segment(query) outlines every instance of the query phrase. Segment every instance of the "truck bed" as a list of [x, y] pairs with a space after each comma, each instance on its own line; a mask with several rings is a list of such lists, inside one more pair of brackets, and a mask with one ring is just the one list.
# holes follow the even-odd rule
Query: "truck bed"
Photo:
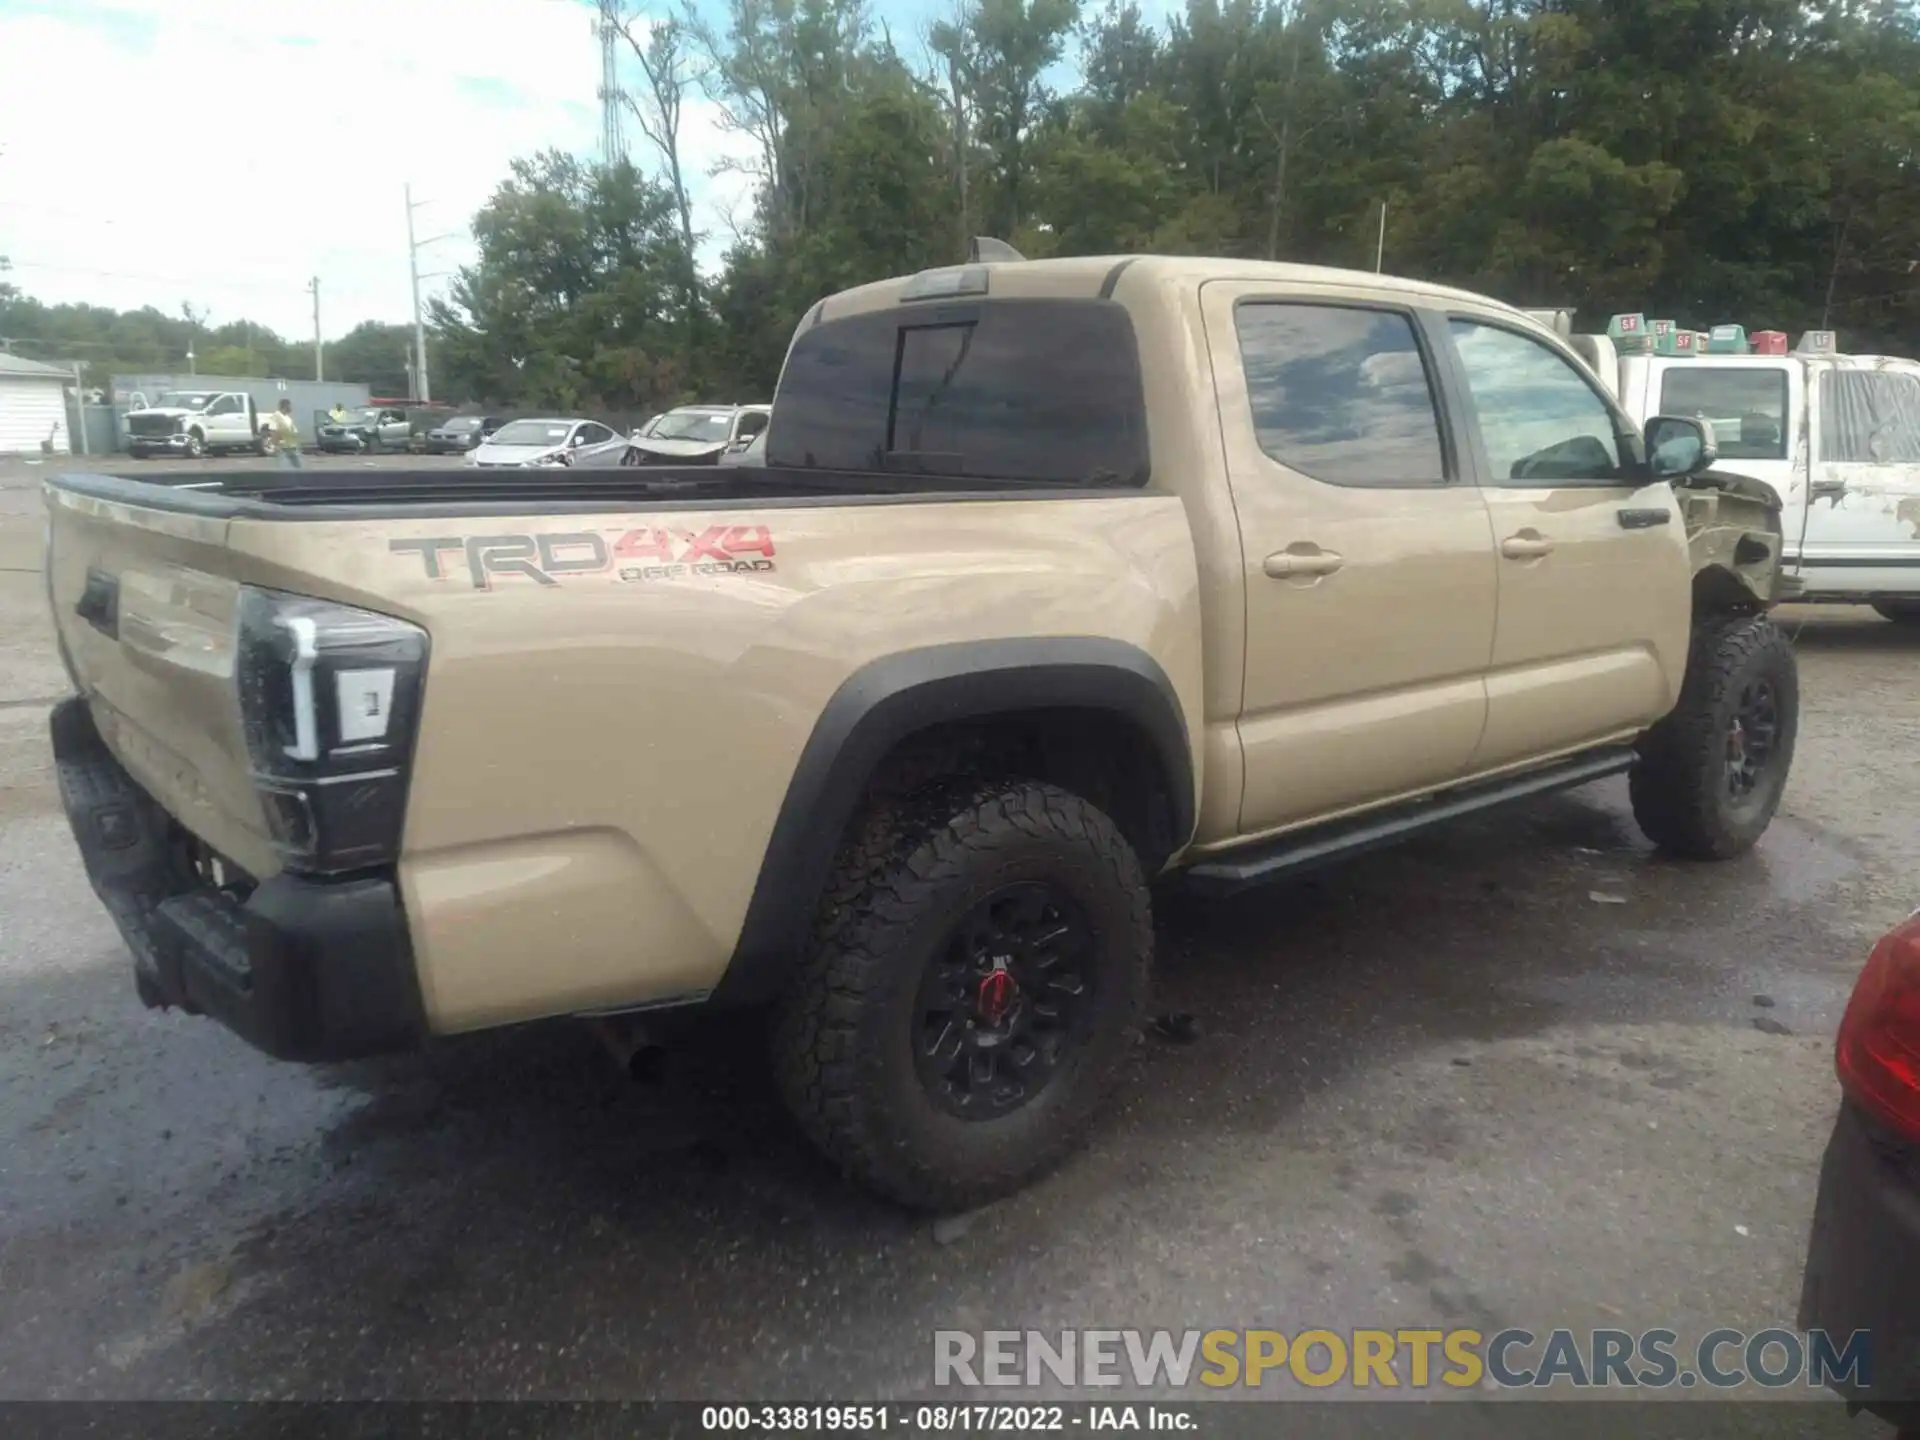
[[[943, 477], [684, 467], [477, 472], [465, 467], [296, 472], [210, 467], [173, 485], [108, 473], [48, 478], [47, 595], [54, 628], [83, 710], [70, 710], [69, 756], [124, 784], [132, 801], [96, 824], [110, 866], [135, 814], [158, 854], [185, 857], [195, 897], [239, 883], [290, 890], [367, 881], [392, 893], [419, 974], [425, 1023], [437, 1034], [578, 1011], [684, 1001], [716, 987], [742, 939], [775, 828], [806, 868], [829, 859], [843, 800], [821, 788], [786, 807], [820, 726], [839, 755], [846, 715], [889, 706], [874, 724], [929, 726], [968, 716], [983, 673], [1001, 676], [1031, 709], [1074, 710], [1105, 684], [1150, 707], [1152, 735], [1199, 734], [1202, 687], [1198, 568], [1182, 499], [1135, 487], [968, 486]], [[773, 948], [811, 923], [812, 869], [782, 887], [750, 943]], [[179, 918], [230, 980], [234, 948], [196, 908]], [[395, 688], [354, 703], [339, 687], [370, 672]], [[375, 850], [337, 857], [368, 815], [380, 826]], [[144, 854], [135, 881], [107, 888], [153, 900]], [[364, 742], [357, 728], [377, 718], [397, 738]], [[827, 761], [806, 760], [806, 786], [824, 786]], [[564, 975], [539, 959], [564, 943]], [[1173, 769], [1192, 788], [1190, 751]], [[86, 813], [124, 797], [103, 791]]]
[[164, 476], [69, 472], [49, 478], [49, 485], [105, 500], [225, 518], [292, 519], [299, 513], [333, 520], [396, 516], [602, 513], [741, 505], [760, 506], [857, 497], [927, 501], [1013, 495], [1024, 499], [1130, 489], [1098, 480], [1076, 487], [915, 474], [776, 467], [648, 466], [601, 469], [504, 471], [437, 468], [364, 472], [290, 471], [285, 469], [174, 471]]

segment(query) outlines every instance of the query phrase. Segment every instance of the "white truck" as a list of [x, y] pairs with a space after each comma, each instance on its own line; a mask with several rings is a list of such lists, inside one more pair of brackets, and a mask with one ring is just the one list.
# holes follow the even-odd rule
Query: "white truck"
[[129, 455], [142, 460], [156, 454], [180, 455], [194, 458], [246, 450], [263, 455], [273, 453], [275, 446], [274, 432], [250, 395], [242, 391], [164, 391], [155, 405], [127, 411], [126, 420]]
[[1612, 317], [1605, 334], [1574, 334], [1571, 311], [1535, 311], [1573, 345], [1631, 416], [1642, 423], [1659, 414], [1699, 416], [1711, 421], [1719, 452], [1718, 468], [1763, 481], [1781, 498], [1784, 559], [1801, 601], [1866, 603], [1892, 621], [1920, 625], [1920, 360], [1840, 353], [1833, 331], [1809, 331], [1789, 350], [1785, 333], [1722, 325], [1701, 333], [1632, 313]]

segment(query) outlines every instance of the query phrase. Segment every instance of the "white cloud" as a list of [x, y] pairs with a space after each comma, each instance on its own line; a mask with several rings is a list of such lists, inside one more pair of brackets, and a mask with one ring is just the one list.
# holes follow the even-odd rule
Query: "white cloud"
[[[413, 182], [419, 237], [463, 230], [514, 158], [551, 145], [586, 157], [598, 152], [600, 63], [591, 7], [578, 0], [161, 0], [7, 0], [0, 8], [0, 252], [15, 259], [14, 281], [32, 296], [129, 308], [150, 303], [175, 314], [183, 300], [209, 308], [212, 324], [247, 316], [295, 339], [312, 333], [307, 278], [320, 276], [323, 327], [331, 338], [363, 319], [402, 321], [410, 316], [403, 184]], [[739, 176], [704, 177], [720, 157], [747, 153], [740, 137], [723, 133], [708, 101], [689, 106], [684, 141], [697, 185], [697, 221], [714, 253], [730, 239], [722, 216], [747, 190]], [[423, 270], [449, 271], [473, 256], [464, 234], [421, 251]], [[629, 150], [644, 169], [655, 163], [629, 121]]]

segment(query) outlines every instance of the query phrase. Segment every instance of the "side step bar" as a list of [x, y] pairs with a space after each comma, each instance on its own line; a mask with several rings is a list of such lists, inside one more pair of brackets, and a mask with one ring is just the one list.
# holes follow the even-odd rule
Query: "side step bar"
[[1568, 789], [1625, 772], [1636, 758], [1631, 746], [1617, 746], [1584, 753], [1543, 768], [1474, 785], [1443, 790], [1411, 802], [1351, 819], [1300, 830], [1193, 866], [1186, 873], [1186, 882], [1200, 893], [1223, 896], [1279, 877], [1303, 873], [1366, 851], [1381, 848], [1448, 821], [1528, 797]]

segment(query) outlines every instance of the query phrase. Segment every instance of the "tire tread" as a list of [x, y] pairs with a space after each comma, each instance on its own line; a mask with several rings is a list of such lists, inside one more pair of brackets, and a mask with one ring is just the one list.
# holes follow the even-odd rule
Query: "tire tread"
[[1076, 1146], [1117, 1076], [1117, 1063], [1080, 1087], [1043, 1160], [1016, 1153], [969, 1175], [956, 1175], [885, 1140], [876, 1110], [887, 1098], [873, 1092], [860, 1054], [859, 1027], [934, 893], [966, 879], [1009, 832], [1090, 849], [1111, 872], [1111, 883], [1126, 896], [1135, 967], [1121, 1021], [1129, 1034], [1138, 1026], [1152, 939], [1149, 893], [1137, 859], [1110, 819], [1082, 798], [1049, 784], [1016, 779], [959, 778], [875, 802], [852, 826], [818, 906], [810, 942], [774, 1020], [773, 1054], [776, 1083], [804, 1132], [844, 1173], [914, 1208], [954, 1209], [1014, 1190]]
[[1729, 614], [1708, 617], [1697, 624], [1691, 638], [1687, 669], [1678, 705], [1644, 735], [1628, 782], [1634, 814], [1643, 832], [1661, 849], [1684, 858], [1715, 860], [1730, 858], [1749, 849], [1755, 837], [1730, 828], [1719, 803], [1725, 739], [1718, 719], [1730, 692], [1758, 665], [1771, 662], [1790, 678], [1790, 693], [1782, 697], [1782, 765], [1790, 766], [1797, 723], [1797, 668], [1789, 640], [1765, 615]]

